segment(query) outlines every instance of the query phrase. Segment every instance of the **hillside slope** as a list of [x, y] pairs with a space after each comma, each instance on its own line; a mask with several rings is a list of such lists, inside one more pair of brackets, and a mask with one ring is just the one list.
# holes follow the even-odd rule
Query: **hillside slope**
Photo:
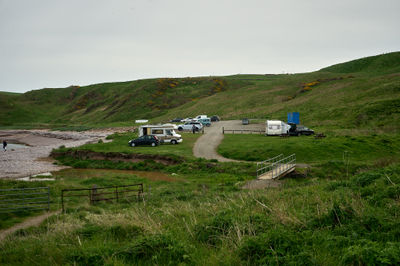
[[266, 75], [238, 75], [222, 77], [178, 78], [153, 79], [126, 82], [97, 84], [83, 87], [73, 86], [67, 88], [34, 90], [23, 94], [0, 94], [0, 127], [35, 126], [80, 125], [95, 126], [125, 125], [132, 124], [135, 119], [148, 118], [155, 122], [166, 121], [174, 117], [184, 117], [205, 113], [210, 115], [217, 114], [226, 119], [235, 119], [244, 117], [285, 119], [287, 112], [300, 111], [302, 123], [315, 127], [328, 128], [376, 128], [388, 131], [398, 130], [400, 123], [400, 51], [356, 60], [328, 67], [316, 72], [300, 74]]

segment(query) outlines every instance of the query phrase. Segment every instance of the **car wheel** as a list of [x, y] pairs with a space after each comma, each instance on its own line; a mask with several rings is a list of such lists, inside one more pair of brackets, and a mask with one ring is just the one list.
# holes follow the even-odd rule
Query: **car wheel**
[[137, 145], [133, 142], [131, 142], [130, 145], [132, 147], [136, 146]]
[[184, 129], [182, 127], [178, 127], [178, 130], [181, 131]]
[[171, 140], [171, 144], [175, 145], [176, 143], [177, 145], [177, 141], [175, 140]]
[[156, 143], [153, 142], [152, 144], [151, 142], [151, 146], [154, 147], [156, 146]]

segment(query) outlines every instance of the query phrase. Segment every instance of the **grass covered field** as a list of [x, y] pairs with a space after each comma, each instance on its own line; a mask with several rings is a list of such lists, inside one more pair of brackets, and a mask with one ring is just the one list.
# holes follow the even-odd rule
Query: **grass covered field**
[[225, 157], [241, 160], [256, 161], [262, 161], [280, 154], [289, 155], [295, 153], [298, 163], [316, 164], [331, 161], [343, 161], [344, 154], [350, 162], [357, 163], [371, 164], [386, 160], [391, 161], [397, 161], [400, 156], [400, 135], [396, 134], [388, 135], [376, 135], [378, 134], [366, 135], [328, 136], [322, 139], [316, 139], [311, 136], [307, 136], [283, 138], [271, 136], [257, 135], [238, 135], [226, 134], [222, 143], [218, 148], [218, 152]]

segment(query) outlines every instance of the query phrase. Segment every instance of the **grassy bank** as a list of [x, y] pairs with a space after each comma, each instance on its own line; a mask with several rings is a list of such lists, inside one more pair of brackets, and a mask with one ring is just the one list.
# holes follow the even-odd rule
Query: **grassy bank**
[[323, 265], [352, 264], [399, 264], [399, 250], [400, 226], [399, 222], [400, 166], [392, 166], [379, 170], [369, 171], [336, 181], [323, 179], [299, 180], [287, 180], [283, 187], [257, 191], [244, 191], [238, 188], [238, 180], [223, 181], [225, 175], [217, 174], [206, 177], [191, 175], [179, 176], [173, 181], [152, 180], [127, 173], [107, 173], [91, 170], [85, 172], [66, 170], [57, 177], [60, 183], [66, 182], [70, 185], [83, 186], [113, 182], [143, 182], [152, 189], [145, 201], [119, 204], [82, 205], [77, 208], [68, 208], [67, 213], [50, 219], [40, 227], [18, 231], [1, 245], [0, 264], [61, 264], [109, 264], [116, 265], [143, 264], [222, 265], [306, 264]]
[[365, 136], [363, 135], [331, 136], [321, 139], [316, 139], [311, 136], [292, 137], [288, 138], [272, 137], [268, 137], [261, 135], [238, 135], [226, 134], [222, 143], [218, 148], [218, 152], [225, 157], [241, 160], [260, 161], [273, 157], [282, 153], [288, 155], [295, 153], [297, 158], [298, 163], [320, 164], [330, 161], [343, 161], [345, 156], [346, 161], [353, 163], [376, 164], [383, 161], [397, 161], [400, 156], [400, 136], [396, 134], [388, 135], [378, 135], [374, 134]]
[[187, 158], [194, 158], [192, 151], [193, 146], [197, 138], [201, 136], [200, 134], [184, 133], [178, 132], [182, 135], [183, 141], [177, 145], [165, 144], [159, 145], [158, 147], [140, 146], [134, 148], [129, 146], [128, 143], [131, 139], [137, 138], [137, 133], [120, 133], [114, 134], [108, 137], [113, 142], [104, 143], [88, 144], [75, 148], [70, 149], [73, 150], [88, 150], [96, 152], [110, 152], [133, 153], [148, 154], [171, 155]]

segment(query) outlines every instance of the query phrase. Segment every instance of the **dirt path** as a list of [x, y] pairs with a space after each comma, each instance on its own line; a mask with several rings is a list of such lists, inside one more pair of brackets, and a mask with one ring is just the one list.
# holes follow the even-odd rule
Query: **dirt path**
[[218, 121], [220, 122], [215, 122], [209, 127], [205, 127], [204, 134], [198, 138], [193, 148], [193, 153], [195, 157], [209, 159], [216, 159], [221, 162], [231, 162], [236, 160], [229, 159], [222, 156], [218, 154], [216, 150], [219, 145], [225, 136], [222, 133], [222, 128], [232, 127], [238, 121]]
[[221, 162], [238, 162], [238, 160], [229, 159], [221, 156], [217, 152], [217, 148], [222, 141], [224, 137], [222, 133], [222, 128], [229, 129], [254, 129], [259, 130], [261, 125], [249, 125], [243, 126], [240, 120], [230, 120], [228, 121], [223, 121], [212, 123], [211, 127], [206, 127], [203, 136], [199, 137], [195, 144], [193, 148], [193, 153], [195, 157], [203, 158], [208, 159], [216, 159]]
[[45, 220], [49, 217], [51, 216], [59, 213], [59, 211], [54, 211], [52, 212], [48, 212], [41, 215], [30, 218], [21, 223], [17, 224], [12, 227], [2, 231], [0, 231], [0, 242], [1, 242], [9, 235], [15, 232], [20, 229], [23, 229], [28, 228], [34, 226], [38, 226]]

